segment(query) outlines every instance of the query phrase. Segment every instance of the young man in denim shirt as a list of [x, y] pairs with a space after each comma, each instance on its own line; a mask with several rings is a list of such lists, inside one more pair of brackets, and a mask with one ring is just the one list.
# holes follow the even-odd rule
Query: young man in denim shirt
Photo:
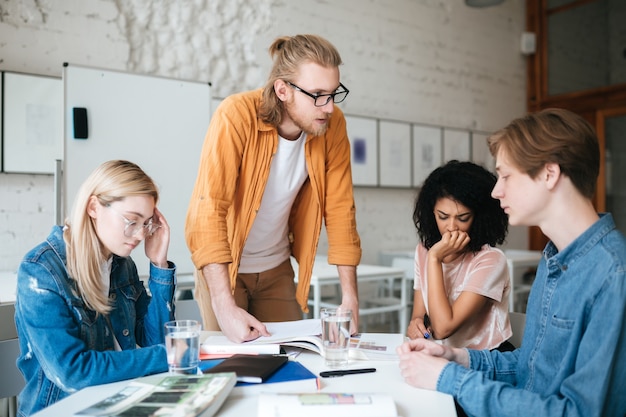
[[626, 273], [626, 239], [616, 228], [611, 214], [597, 214], [592, 204], [600, 163], [598, 140], [591, 126], [582, 118], [566, 110], [549, 109], [515, 120], [489, 138], [490, 151], [495, 156], [498, 179], [491, 196], [499, 199], [512, 225], [537, 225], [550, 240], [544, 251], [528, 301], [526, 327], [521, 347], [513, 352], [481, 351], [445, 347], [423, 339], [412, 340], [399, 347], [401, 374], [409, 384], [451, 394], [465, 413], [474, 416], [626, 416]]

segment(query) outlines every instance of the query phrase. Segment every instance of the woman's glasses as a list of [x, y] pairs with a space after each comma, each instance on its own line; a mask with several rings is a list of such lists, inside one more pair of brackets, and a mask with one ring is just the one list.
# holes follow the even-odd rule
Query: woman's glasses
[[132, 221], [128, 219], [109, 204], [105, 206], [109, 208], [114, 212], [120, 216], [125, 222], [124, 235], [127, 237], [132, 237], [136, 236], [139, 232], [143, 231], [145, 234], [145, 236], [152, 236], [161, 225], [153, 222], [153, 218], [149, 218], [148, 223], [143, 224], [139, 224], [135, 221]]

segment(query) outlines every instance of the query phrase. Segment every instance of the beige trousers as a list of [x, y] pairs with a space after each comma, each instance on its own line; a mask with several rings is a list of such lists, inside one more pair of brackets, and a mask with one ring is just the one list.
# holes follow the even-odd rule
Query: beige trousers
[[[299, 305], [296, 300], [296, 285], [294, 281], [294, 272], [289, 259], [275, 268], [259, 273], [244, 273], [238, 274], [234, 295], [236, 305], [245, 310], [262, 322], [292, 321], [302, 319], [303, 315]], [[196, 271], [194, 275], [195, 281], [194, 297], [197, 301], [202, 317], [204, 330], [220, 330], [218, 323], [211, 305], [211, 298], [208, 286], [201, 271]]]

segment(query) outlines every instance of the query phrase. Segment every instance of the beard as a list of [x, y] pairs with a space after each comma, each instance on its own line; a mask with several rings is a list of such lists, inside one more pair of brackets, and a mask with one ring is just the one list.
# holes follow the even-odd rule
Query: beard
[[[322, 116], [312, 119], [308, 119], [297, 112], [294, 104], [285, 102], [284, 105], [285, 115], [290, 118], [297, 127], [309, 136], [320, 136], [326, 133], [328, 126], [328, 122], [330, 114], [326, 113], [322, 113]], [[326, 123], [322, 124], [316, 122], [317, 120], [322, 118], [326, 120]]]

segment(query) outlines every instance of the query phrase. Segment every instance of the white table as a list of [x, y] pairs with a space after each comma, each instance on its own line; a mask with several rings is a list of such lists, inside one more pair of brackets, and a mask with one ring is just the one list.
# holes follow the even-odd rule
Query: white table
[[[394, 281], [398, 281], [400, 285], [401, 291], [400, 299], [396, 302], [380, 306], [368, 307], [363, 307], [366, 300], [360, 300], [359, 316], [363, 316], [388, 312], [397, 312], [399, 320], [400, 328], [403, 330], [407, 328], [407, 292], [406, 285], [403, 285], [405, 271], [401, 268], [397, 268], [375, 265], [362, 265], [357, 265], [357, 279], [358, 283], [371, 282], [376, 282], [383, 283], [392, 288]], [[311, 278], [312, 296], [310, 296], [309, 303], [313, 310], [313, 318], [319, 318], [321, 307], [332, 307], [337, 305], [322, 301], [322, 286], [336, 286], [340, 284], [340, 281], [336, 265], [329, 265], [326, 256], [316, 256]], [[292, 257], [292, 264], [294, 269], [297, 283], [298, 271], [298, 265]]]
[[[526, 292], [530, 291], [530, 285], [525, 285], [516, 274], [521, 271], [525, 272], [530, 268], [536, 268], [542, 256], [542, 251], [537, 251], [514, 249], [507, 249], [503, 251], [507, 259], [511, 289], [509, 293], [509, 311], [517, 311], [516, 308], [517, 295]], [[391, 265], [394, 258], [414, 258], [415, 253], [415, 249], [408, 249], [404, 250], [388, 250], [379, 252], [379, 257], [382, 262]]]
[[[374, 367], [378, 370], [374, 373], [354, 375], [335, 378], [322, 378], [322, 392], [351, 393], [370, 393], [374, 392], [390, 394], [394, 399], [399, 415], [403, 417], [432, 416], [456, 416], [453, 398], [446, 394], [414, 388], [405, 383], [400, 374], [397, 361], [354, 361], [349, 364], [349, 368]], [[314, 380], [300, 381], [237, 387], [233, 391], [215, 416], [228, 417], [255, 416], [257, 412], [258, 394], [262, 392], [316, 392]], [[122, 381], [115, 383], [86, 388], [37, 413], [32, 417], [47, 417], [70, 416], [74, 413], [121, 390], [129, 381]], [[296, 359], [315, 374], [326, 369], [321, 356], [311, 352], [303, 352]]]
[[530, 292], [530, 285], [521, 282], [521, 276], [517, 277], [516, 273], [520, 271], [523, 267], [523, 274], [530, 268], [537, 268], [542, 256], [542, 251], [519, 250], [513, 249], [508, 249], [503, 251], [507, 259], [507, 262], [511, 284], [511, 289], [509, 293], [509, 312], [517, 311], [516, 307], [517, 295], [526, 292]]

